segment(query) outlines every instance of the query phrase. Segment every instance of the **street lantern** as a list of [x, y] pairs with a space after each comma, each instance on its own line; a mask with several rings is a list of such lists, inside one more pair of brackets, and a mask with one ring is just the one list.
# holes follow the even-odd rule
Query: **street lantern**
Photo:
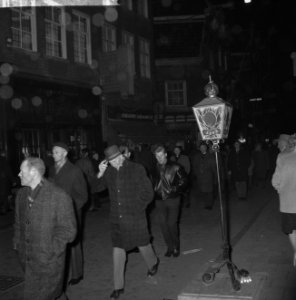
[[215, 154], [217, 175], [218, 191], [220, 206], [221, 230], [223, 243], [222, 247], [223, 251], [222, 256], [222, 262], [218, 267], [210, 268], [203, 274], [202, 279], [204, 283], [208, 284], [214, 281], [215, 276], [223, 266], [227, 266], [234, 291], [239, 291], [241, 287], [241, 283], [247, 283], [251, 281], [248, 271], [243, 269], [239, 270], [237, 266], [231, 261], [231, 250], [228, 226], [229, 222], [225, 220], [226, 216], [225, 209], [225, 199], [222, 193], [220, 174], [219, 154], [219, 142], [228, 137], [232, 113], [232, 106], [217, 96], [218, 92], [218, 87], [209, 76], [209, 82], [205, 87], [205, 93], [207, 97], [192, 107], [200, 132], [203, 141], [211, 141], [213, 145], [213, 150]]
[[215, 141], [225, 139], [229, 136], [228, 135], [232, 113], [232, 107], [229, 103], [222, 100], [221, 98], [217, 97], [218, 91], [218, 86], [212, 81], [210, 76], [209, 83], [205, 87], [205, 93], [207, 97], [200, 102], [193, 106], [194, 114], [199, 127], [202, 140], [213, 140]]

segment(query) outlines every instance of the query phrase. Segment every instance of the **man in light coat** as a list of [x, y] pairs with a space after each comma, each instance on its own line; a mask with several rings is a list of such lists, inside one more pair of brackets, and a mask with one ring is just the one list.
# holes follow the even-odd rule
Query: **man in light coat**
[[45, 166], [42, 160], [38, 158], [28, 157], [22, 162], [19, 175], [23, 187], [17, 194], [15, 205], [15, 215], [14, 236], [13, 240], [14, 248], [19, 255], [20, 261], [25, 273], [24, 300], [43, 300], [68, 299], [63, 292], [63, 288], [66, 248], [67, 243], [73, 241], [76, 235], [76, 220], [72, 200], [63, 190], [43, 178], [45, 170]]

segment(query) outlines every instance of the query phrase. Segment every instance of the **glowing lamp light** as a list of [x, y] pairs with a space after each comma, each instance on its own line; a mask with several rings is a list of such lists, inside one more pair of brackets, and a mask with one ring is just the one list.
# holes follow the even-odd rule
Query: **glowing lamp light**
[[19, 98], [15, 98], [11, 100], [11, 105], [13, 108], [17, 110], [21, 108], [23, 104], [22, 101], [23, 100]]
[[106, 9], [104, 15], [105, 19], [109, 22], [114, 22], [116, 21], [118, 17], [118, 13], [116, 9], [117, 8], [109, 7], [107, 8]]
[[232, 114], [233, 109], [231, 105], [217, 96], [218, 92], [218, 86], [211, 80], [211, 76], [209, 76], [209, 83], [205, 87], [205, 93], [207, 97], [192, 107], [195, 116], [200, 132], [202, 140], [216, 140], [226, 139], [228, 136]]
[[94, 96], [95, 94], [97, 96], [102, 94], [102, 90], [101, 87], [97, 86], [95, 86], [92, 88], [92, 92]]
[[7, 63], [3, 63], [2, 65], [1, 63], [0, 70], [1, 75], [6, 76], [10, 76], [13, 72], [13, 68], [11, 64]]
[[32, 104], [36, 107], [40, 106], [42, 103], [42, 99], [40, 97], [36, 96], [34, 96], [31, 100]]
[[78, 116], [82, 119], [83, 119], [87, 118], [88, 114], [86, 110], [84, 109], [79, 109], [78, 112]]

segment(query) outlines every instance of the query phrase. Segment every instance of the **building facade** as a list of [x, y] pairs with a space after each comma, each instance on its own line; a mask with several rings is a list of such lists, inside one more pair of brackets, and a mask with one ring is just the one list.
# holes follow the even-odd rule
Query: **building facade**
[[16, 166], [25, 155], [36, 155], [43, 157], [54, 141], [61, 140], [69, 144], [74, 159], [78, 156], [81, 148], [87, 147], [101, 151], [106, 143], [117, 142], [126, 132], [122, 133], [120, 124], [132, 119], [140, 120], [138, 116], [143, 115], [142, 121], [148, 121], [153, 125], [153, 71], [151, 67], [152, 55], [152, 24], [149, 14], [149, 2], [123, 1], [120, 6], [79, 6], [12, 7], [0, 9], [0, 25], [2, 30], [0, 34], [0, 95], [1, 103], [0, 148], [5, 150]]
[[204, 62], [203, 49], [203, 44], [205, 25], [204, 3], [200, 1], [172, 1], [167, 6], [161, 1], [153, 1], [154, 21], [154, 37], [156, 66], [157, 105], [159, 112], [159, 122], [165, 125], [167, 132], [167, 138], [169, 143], [173, 143], [180, 142], [185, 148], [187, 143], [192, 144], [198, 139], [198, 130], [192, 110], [192, 106], [204, 98], [203, 88], [208, 79], [209, 71]]

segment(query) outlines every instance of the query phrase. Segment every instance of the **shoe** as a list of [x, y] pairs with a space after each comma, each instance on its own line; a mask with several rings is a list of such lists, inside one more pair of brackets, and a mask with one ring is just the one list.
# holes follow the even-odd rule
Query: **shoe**
[[169, 257], [171, 257], [173, 255], [173, 251], [168, 249], [164, 255], [164, 256]]
[[83, 278], [84, 277], [78, 277], [80, 278], [75, 278], [70, 280], [68, 284], [69, 285], [75, 285], [80, 282]]
[[113, 290], [113, 291], [110, 296], [111, 299], [118, 299], [120, 296], [120, 294], [124, 293], [124, 289], [123, 288], [121, 289], [117, 289]]
[[205, 206], [204, 209], [208, 210], [212, 210], [212, 206]]
[[179, 257], [180, 255], [180, 250], [176, 248], [173, 250], [173, 255], [172, 253], [173, 257]]
[[147, 275], [148, 276], [152, 276], [156, 275], [156, 274], [158, 270], [158, 268], [160, 261], [158, 257], [156, 262], [150, 270], [148, 270]]

